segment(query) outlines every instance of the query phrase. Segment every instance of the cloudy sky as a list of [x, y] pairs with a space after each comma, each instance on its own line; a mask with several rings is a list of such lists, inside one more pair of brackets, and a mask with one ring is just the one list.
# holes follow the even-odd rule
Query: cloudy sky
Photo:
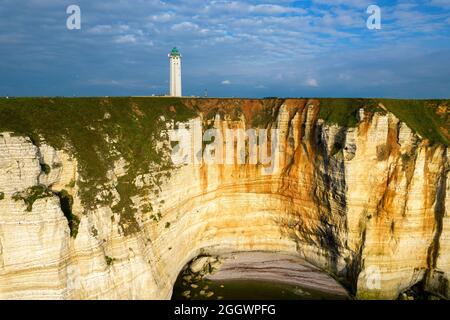
[[[194, 0], [186, 1], [130, 0], [88, 1], [83, 0], [0, 0], [0, 96], [114, 96], [167, 94], [169, 77], [167, 53], [176, 45], [183, 55], [183, 82], [185, 95], [203, 95], [206, 88], [210, 96], [264, 97], [269, 96], [298, 97], [394, 97], [411, 98], [450, 97], [450, 0], [388, 0], [218, 1]], [[381, 8], [382, 30], [370, 30], [366, 28], [367, 9], [373, 3]], [[67, 6], [75, 4], [81, 8], [81, 30], [67, 30]]]

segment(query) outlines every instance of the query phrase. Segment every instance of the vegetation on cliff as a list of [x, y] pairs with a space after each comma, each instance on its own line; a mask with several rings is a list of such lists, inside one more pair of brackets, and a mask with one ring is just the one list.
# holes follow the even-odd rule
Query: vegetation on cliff
[[329, 123], [337, 124], [343, 127], [355, 127], [358, 123], [357, 114], [359, 109], [363, 108], [368, 109], [372, 111], [384, 111], [378, 107], [376, 102], [374, 100], [362, 99], [351, 99], [343, 98], [341, 99], [319, 99], [320, 103], [319, 118], [324, 120]]
[[29, 188], [21, 192], [17, 193], [16, 193], [11, 197], [16, 201], [23, 200], [27, 206], [27, 211], [31, 213], [33, 205], [38, 199], [41, 199], [54, 196], [53, 195], [53, 194], [46, 186], [42, 185], [38, 185]]
[[[120, 221], [125, 233], [133, 233], [139, 229], [135, 219], [136, 210], [132, 198], [137, 195], [145, 196], [150, 193], [158, 194], [163, 179], [169, 177], [172, 164], [170, 160], [168, 146], [161, 145], [167, 123], [173, 121], [185, 121], [196, 116], [200, 111], [209, 119], [213, 119], [215, 114], [230, 115], [232, 120], [238, 120], [242, 113], [252, 125], [258, 127], [267, 127], [276, 116], [276, 110], [283, 103], [283, 99], [248, 100], [246, 107], [241, 106], [242, 100], [236, 99], [131, 98], [118, 97], [116, 98], [24, 98], [0, 99], [0, 132], [7, 131], [28, 137], [37, 145], [44, 141], [57, 149], [65, 150], [78, 159], [80, 178], [77, 182], [83, 206], [88, 210], [103, 205], [110, 205], [115, 213], [120, 213]], [[358, 122], [357, 115], [360, 108], [375, 112], [383, 112], [390, 111], [416, 132], [433, 143], [440, 143], [450, 146], [450, 104], [448, 100], [335, 99], [319, 99], [319, 118], [326, 122], [348, 127], [356, 126]], [[117, 160], [124, 160], [126, 174], [119, 177], [116, 185], [112, 185], [107, 173], [113, 171]], [[154, 172], [151, 178], [153, 186], [137, 187], [135, 180], [137, 176]], [[68, 210], [64, 212], [68, 218], [72, 235], [76, 234], [78, 224], [77, 217]], [[153, 220], [157, 221], [161, 220], [161, 213], [148, 205], [141, 210], [149, 213]], [[33, 193], [22, 197], [31, 209], [34, 198], [44, 193]], [[43, 163], [41, 170], [47, 174], [53, 169]], [[116, 204], [113, 200], [115, 191], [120, 194], [120, 200]], [[61, 194], [61, 201], [70, 202], [66, 194]]]
[[320, 103], [319, 117], [329, 123], [333, 123], [341, 126], [354, 127], [358, 124], [357, 113], [360, 108], [374, 112], [391, 112], [404, 122], [415, 132], [432, 143], [440, 143], [447, 146], [450, 146], [450, 100], [409, 100], [387, 99], [319, 99]]
[[408, 125], [411, 129], [419, 134], [433, 143], [440, 143], [447, 146], [450, 146], [450, 100], [401, 100], [383, 99], [379, 101], [391, 112]]
[[[101, 204], [111, 204], [112, 192], [106, 173], [112, 169], [116, 160], [123, 158], [127, 164], [127, 174], [119, 179], [116, 189], [120, 196], [120, 202], [113, 207], [114, 211], [121, 214], [121, 222], [125, 232], [132, 232], [136, 230], [134, 215], [135, 211], [131, 199], [138, 191], [133, 180], [140, 174], [148, 173], [151, 166], [159, 172], [168, 171], [172, 165], [163, 154], [165, 150], [157, 147], [161, 132], [165, 127], [167, 121], [183, 121], [193, 117], [196, 113], [184, 105], [180, 99], [170, 98], [17, 98], [13, 99], [0, 99], [0, 131], [6, 131], [29, 137], [37, 146], [43, 140], [54, 148], [66, 150], [78, 160], [81, 179], [78, 183], [82, 204], [88, 209]], [[162, 177], [155, 177], [156, 185]], [[104, 196], [98, 197], [100, 191]]]

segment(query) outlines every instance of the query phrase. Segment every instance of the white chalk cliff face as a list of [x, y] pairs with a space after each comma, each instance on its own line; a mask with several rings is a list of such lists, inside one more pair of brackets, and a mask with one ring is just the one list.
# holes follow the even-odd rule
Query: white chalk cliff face
[[[108, 205], [86, 210], [79, 199], [79, 174], [77, 158], [65, 150], [57, 150], [45, 143], [38, 146], [26, 137], [0, 132], [0, 299], [167, 299], [171, 297], [173, 285], [182, 267], [201, 253], [218, 255], [238, 251], [272, 251], [296, 254], [332, 274], [350, 289], [357, 298], [395, 299], [402, 291], [423, 280], [426, 289], [445, 298], [450, 298], [450, 219], [448, 209], [450, 204], [449, 157], [448, 149], [440, 144], [430, 146], [390, 112], [372, 113], [360, 109], [358, 125], [351, 129], [328, 124], [318, 118], [319, 106], [317, 101], [286, 100], [269, 126], [279, 129], [279, 147], [275, 154], [273, 174], [264, 174], [263, 167], [256, 165], [185, 165], [172, 170], [171, 176], [165, 179], [158, 194], [133, 196], [132, 201], [137, 209], [148, 203], [159, 211], [157, 215], [139, 209], [136, 215], [138, 230], [131, 234], [124, 234], [117, 214]], [[80, 221], [76, 238], [71, 232], [58, 193], [65, 189], [73, 198], [72, 212]], [[250, 128], [243, 115], [237, 121], [217, 116], [213, 126], [217, 128]], [[126, 161], [117, 161], [107, 175], [112, 186], [128, 171]], [[46, 185], [52, 192], [39, 197], [30, 205], [25, 200], [33, 187]], [[143, 174], [134, 180], [137, 187], [151, 183]]]

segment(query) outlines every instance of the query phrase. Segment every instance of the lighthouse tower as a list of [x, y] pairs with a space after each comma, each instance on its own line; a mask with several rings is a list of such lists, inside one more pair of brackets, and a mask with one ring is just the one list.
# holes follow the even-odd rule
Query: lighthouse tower
[[183, 96], [182, 95], [181, 71], [181, 57], [182, 57], [180, 53], [176, 47], [174, 47], [169, 55], [170, 65], [170, 96], [179, 97]]

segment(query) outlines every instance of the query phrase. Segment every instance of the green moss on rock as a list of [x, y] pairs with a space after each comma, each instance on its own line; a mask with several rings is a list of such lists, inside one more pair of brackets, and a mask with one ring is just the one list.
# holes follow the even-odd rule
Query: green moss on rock
[[54, 196], [53, 195], [53, 194], [46, 186], [42, 185], [38, 185], [29, 188], [22, 192], [15, 193], [12, 198], [14, 199], [12, 200], [18, 201], [23, 200], [27, 206], [27, 211], [31, 212], [33, 207], [34, 202], [38, 200], [39, 199], [41, 199]]

